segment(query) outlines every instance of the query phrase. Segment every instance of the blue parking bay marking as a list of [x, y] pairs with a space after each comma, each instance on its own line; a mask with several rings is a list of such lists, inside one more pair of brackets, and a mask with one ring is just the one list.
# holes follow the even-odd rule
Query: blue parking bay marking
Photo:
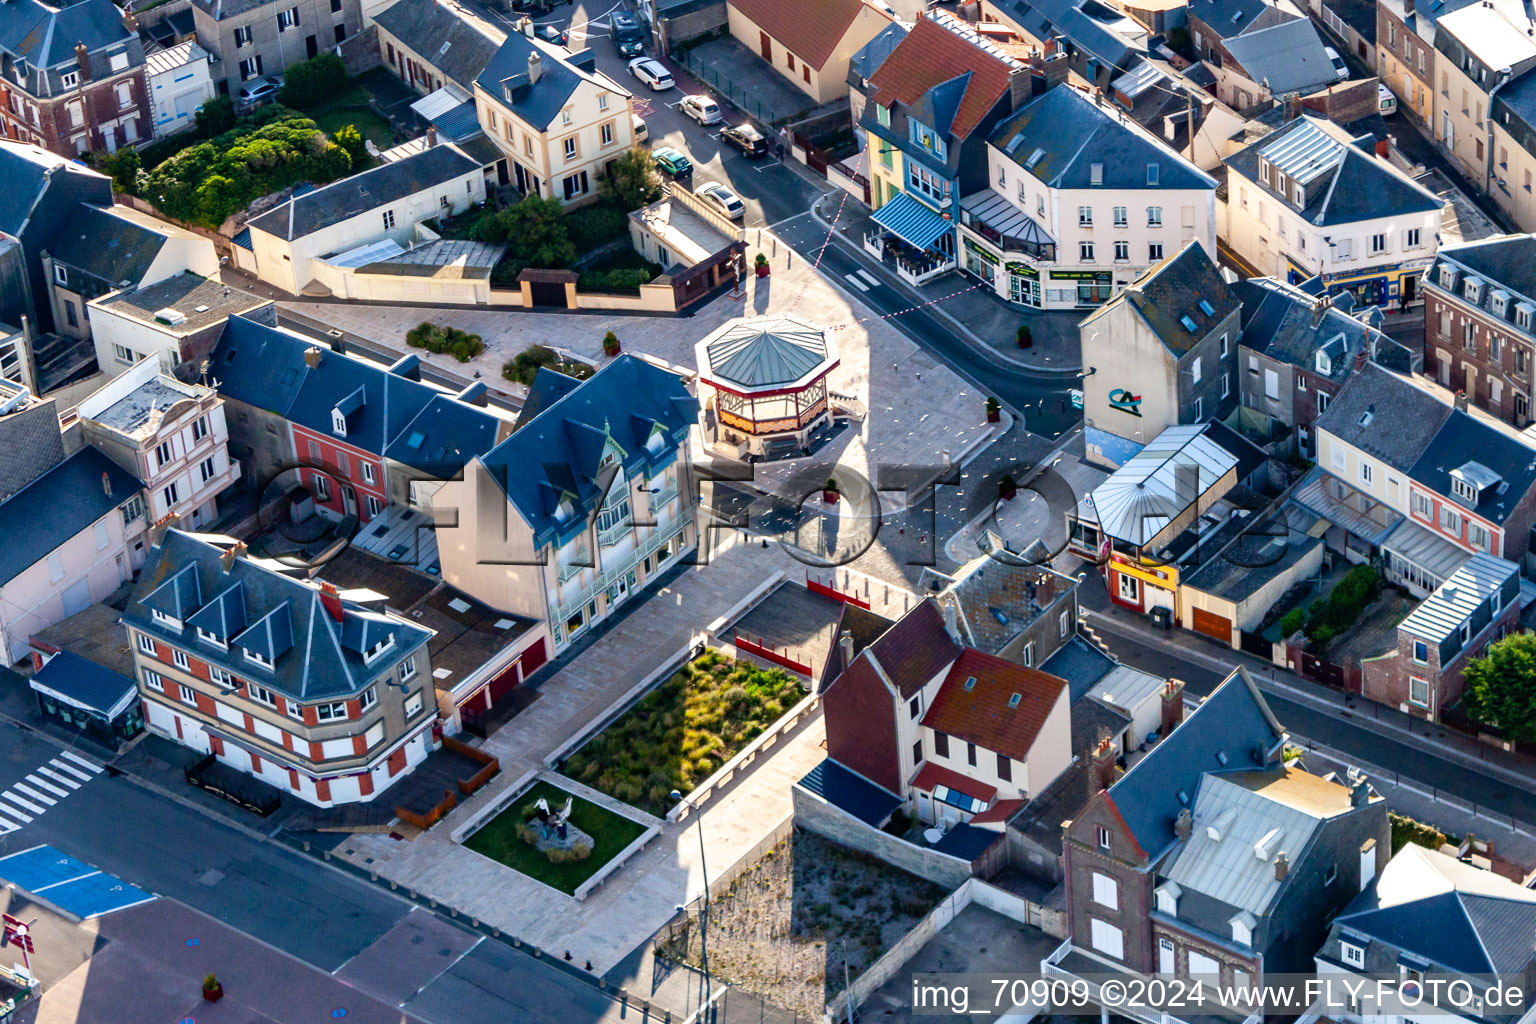
[[155, 899], [156, 895], [96, 869], [48, 845], [41, 845], [0, 859], [0, 877], [24, 892], [38, 896], [82, 920], [95, 918]]

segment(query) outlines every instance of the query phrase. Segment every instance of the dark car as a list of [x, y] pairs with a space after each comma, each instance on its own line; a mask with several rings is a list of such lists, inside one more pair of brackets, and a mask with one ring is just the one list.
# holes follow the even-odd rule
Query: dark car
[[751, 123], [723, 128], [720, 136], [723, 141], [739, 150], [748, 157], [756, 157], [764, 155], [767, 151], [767, 140]]
[[535, 13], [548, 12], [561, 3], [572, 3], [574, 0], [508, 0], [509, 7], [516, 12], [528, 12]]
[[622, 57], [631, 57], [643, 55], [645, 34], [635, 16], [622, 10], [616, 10], [611, 14], [610, 21], [611, 34], [618, 52]]
[[568, 42], [568, 32], [558, 24], [552, 23], [536, 26], [536, 34], [538, 38], [556, 45], [566, 46]]

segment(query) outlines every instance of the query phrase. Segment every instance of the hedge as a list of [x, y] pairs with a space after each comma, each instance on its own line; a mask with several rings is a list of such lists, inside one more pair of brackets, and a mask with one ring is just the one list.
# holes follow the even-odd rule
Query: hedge
[[1449, 836], [1432, 826], [1400, 814], [1388, 811], [1391, 833], [1392, 852], [1394, 856], [1409, 842], [1437, 851], [1448, 842], [1460, 840]]
[[1331, 639], [1351, 626], [1380, 592], [1381, 580], [1374, 566], [1362, 565], [1354, 568], [1339, 581], [1328, 595], [1313, 602], [1307, 609], [1305, 630], [1309, 639], [1320, 646], [1325, 646]]
[[638, 293], [641, 285], [650, 283], [658, 274], [649, 269], [627, 268], [617, 268], [610, 270], [585, 273], [581, 274], [578, 281], [578, 290], [585, 292], [629, 292]]
[[471, 334], [455, 327], [443, 327], [424, 321], [407, 333], [406, 340], [409, 347], [424, 348], [432, 353], [453, 355], [461, 364], [481, 354], [485, 347], [479, 335]]
[[503, 377], [511, 381], [527, 385], [531, 384], [540, 367], [546, 367], [579, 380], [585, 380], [595, 373], [592, 367], [584, 363], [564, 359], [552, 349], [541, 345], [534, 345], [505, 363], [502, 371]]

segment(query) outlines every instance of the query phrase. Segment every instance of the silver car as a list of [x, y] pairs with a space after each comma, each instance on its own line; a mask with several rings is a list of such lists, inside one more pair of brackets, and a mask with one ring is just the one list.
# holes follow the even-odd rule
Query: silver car
[[728, 218], [733, 220], [742, 219], [745, 211], [744, 204], [729, 188], [717, 182], [707, 182], [696, 189], [696, 194]]

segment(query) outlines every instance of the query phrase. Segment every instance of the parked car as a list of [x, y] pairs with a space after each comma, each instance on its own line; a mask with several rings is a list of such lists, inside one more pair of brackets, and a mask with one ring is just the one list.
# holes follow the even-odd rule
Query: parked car
[[622, 10], [615, 10], [610, 17], [610, 28], [612, 37], [619, 54], [624, 57], [636, 57], [642, 55], [645, 38], [644, 32], [634, 15]]
[[698, 188], [695, 193], [729, 219], [735, 220], [743, 218], [745, 210], [744, 204], [728, 187], [716, 182], [707, 182]]
[[638, 143], [645, 141], [648, 137], [648, 126], [642, 117], [637, 114], [632, 114], [632, 126], [633, 142]]
[[736, 148], [749, 157], [763, 156], [768, 150], [767, 141], [754, 125], [747, 123], [736, 126], [727, 126], [720, 132], [722, 141]]
[[273, 76], [263, 76], [244, 83], [238, 91], [234, 104], [241, 112], [253, 109], [273, 100], [281, 86], [281, 80]]
[[672, 89], [675, 84], [672, 77], [666, 68], [653, 58], [639, 57], [629, 62], [628, 69], [631, 75], [649, 86], [652, 91], [664, 91]]
[[675, 178], [691, 175], [693, 166], [687, 156], [678, 150], [670, 147], [663, 147], [652, 152], [653, 160], [656, 167], [663, 172]]
[[1397, 108], [1397, 98], [1385, 84], [1378, 82], [1377, 92], [1379, 109], [1382, 114], [1392, 114]]
[[508, 5], [513, 12], [547, 13], [560, 3], [569, 4], [574, 0], [509, 0]]
[[1350, 73], [1346, 64], [1338, 52], [1331, 47], [1325, 47], [1325, 53], [1334, 69], [1337, 79], [1341, 81], [1349, 78]]
[[536, 27], [535, 33], [538, 38], [559, 46], [567, 46], [569, 37], [567, 30], [558, 24], [554, 23], [546, 23]]
[[723, 120], [723, 116], [719, 106], [711, 97], [704, 95], [691, 95], [684, 98], [679, 105], [681, 112], [697, 121], [702, 126], [712, 125]]

